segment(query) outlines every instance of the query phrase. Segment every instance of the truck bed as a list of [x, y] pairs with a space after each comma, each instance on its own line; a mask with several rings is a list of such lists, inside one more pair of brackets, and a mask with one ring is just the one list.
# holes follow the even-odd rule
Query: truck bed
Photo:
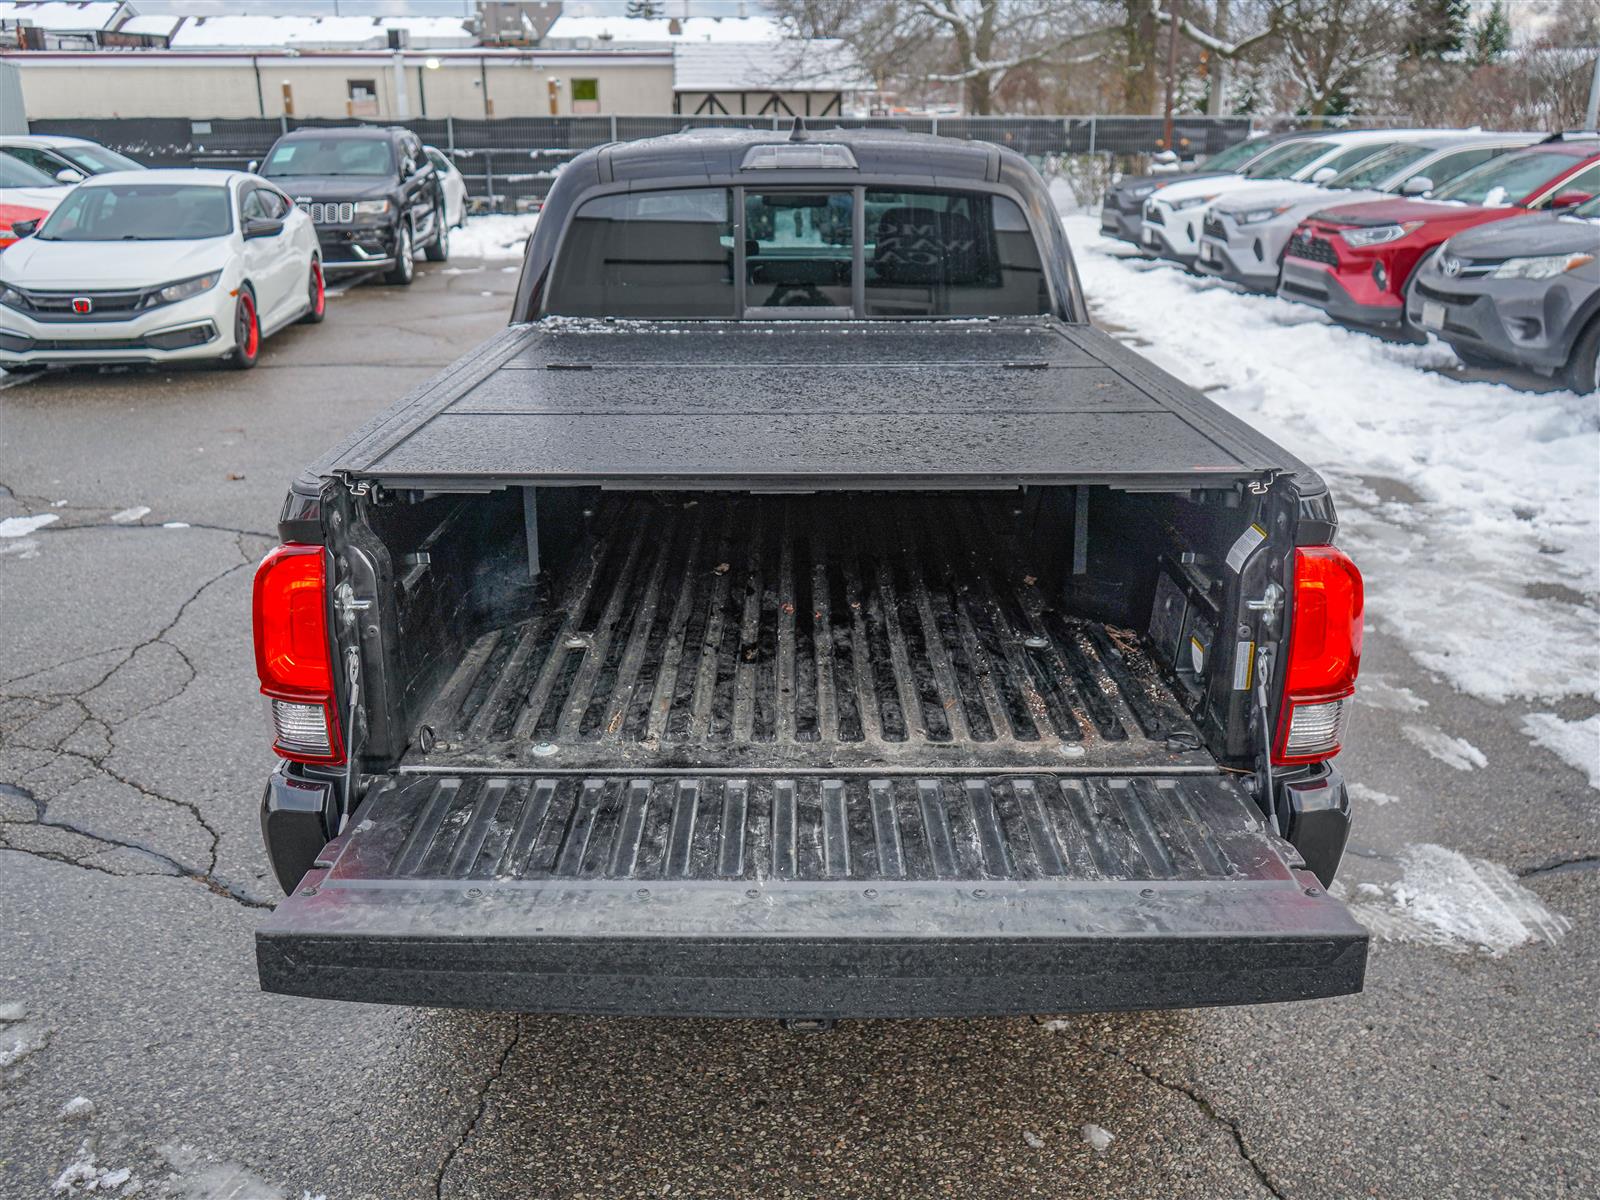
[[985, 487], [1071, 483], [1152, 489], [1193, 487], [1293, 473], [1304, 496], [1324, 490], [1314, 473], [1250, 427], [1095, 329], [1046, 317], [963, 321], [741, 322], [621, 322], [551, 318], [511, 327], [357, 433], [319, 465], [314, 475], [378, 480], [389, 486], [437, 489], [473, 485], [605, 483], [611, 486], [868, 488]]
[[481, 633], [435, 698], [404, 769], [643, 772], [712, 767], [724, 773], [814, 770], [879, 773], [1001, 770], [1215, 772], [1198, 732], [1136, 633], [1055, 609], [1029, 543], [996, 516], [1011, 511], [961, 494], [909, 493], [878, 504], [867, 521], [841, 497], [604, 494], [590, 536], [554, 588], [542, 583], [519, 621]]

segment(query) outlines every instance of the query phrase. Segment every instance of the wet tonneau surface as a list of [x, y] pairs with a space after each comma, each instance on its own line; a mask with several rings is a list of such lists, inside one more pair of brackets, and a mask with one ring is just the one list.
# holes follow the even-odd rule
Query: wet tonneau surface
[[755, 483], [823, 488], [1104, 483], [1127, 487], [1178, 488], [1286, 471], [1303, 475], [1302, 490], [1320, 490], [1320, 482], [1285, 451], [1095, 329], [1045, 318], [936, 322], [616, 322], [561, 319], [510, 327], [361, 431], [320, 465], [320, 473], [379, 479], [391, 485], [612, 483], [719, 487]]

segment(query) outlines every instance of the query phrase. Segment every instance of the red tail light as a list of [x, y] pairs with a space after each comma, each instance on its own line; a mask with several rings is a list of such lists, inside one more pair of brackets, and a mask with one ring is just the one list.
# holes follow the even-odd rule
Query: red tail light
[[276, 736], [274, 750], [284, 758], [307, 763], [340, 763], [345, 759], [336, 712], [332, 649], [328, 628], [325, 553], [322, 547], [291, 544], [277, 547], [266, 556], [256, 572], [253, 593], [253, 621], [257, 668], [262, 692], [271, 699]]
[[1338, 753], [1358, 671], [1362, 640], [1364, 592], [1361, 574], [1349, 557], [1333, 546], [1299, 548], [1295, 555], [1294, 599], [1284, 698], [1273, 759], [1279, 765], [1319, 761]]

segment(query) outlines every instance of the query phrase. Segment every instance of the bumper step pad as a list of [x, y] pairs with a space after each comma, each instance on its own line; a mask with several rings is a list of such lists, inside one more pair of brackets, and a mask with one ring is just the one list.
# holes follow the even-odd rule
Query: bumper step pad
[[256, 936], [261, 982], [266, 990], [327, 998], [547, 1012], [764, 1017], [945, 1016], [1197, 1006], [1310, 998], [1360, 990], [1368, 935], [1267, 829], [1233, 780], [1223, 776], [983, 775], [903, 776], [511, 776], [403, 775], [380, 787]]

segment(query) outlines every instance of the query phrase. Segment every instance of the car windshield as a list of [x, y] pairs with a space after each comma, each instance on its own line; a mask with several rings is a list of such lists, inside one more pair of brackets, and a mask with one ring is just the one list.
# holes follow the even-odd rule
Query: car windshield
[[1328, 149], [1327, 143], [1319, 141], [1302, 141], [1287, 143], [1265, 155], [1242, 173], [1248, 177], [1255, 179], [1286, 179], [1326, 153]]
[[1513, 205], [1579, 161], [1572, 154], [1555, 151], [1533, 151], [1492, 160], [1435, 192], [1433, 199], [1494, 207]]
[[1199, 170], [1208, 171], [1229, 172], [1263, 154], [1268, 148], [1258, 140], [1245, 140], [1204, 159], [1199, 166]]
[[1430, 147], [1411, 145], [1395, 145], [1368, 159], [1364, 160], [1327, 182], [1325, 187], [1337, 189], [1365, 189], [1375, 187], [1391, 176], [1421, 160], [1433, 152]]
[[278, 142], [273, 148], [261, 172], [265, 177], [298, 176], [347, 176], [380, 177], [392, 174], [394, 170], [391, 148], [387, 140], [360, 138], [318, 138], [298, 137]]
[[232, 230], [231, 209], [226, 186], [181, 183], [177, 184], [147, 184], [83, 185], [72, 191], [47, 219], [36, 235], [42, 241], [196, 240], [224, 236]]
[[67, 159], [90, 174], [97, 174], [123, 170], [140, 170], [145, 169], [142, 163], [102, 146], [78, 144], [63, 144], [50, 147], [53, 152]]
[[0, 156], [0, 187], [61, 187], [60, 182], [39, 170], [6, 154]]

